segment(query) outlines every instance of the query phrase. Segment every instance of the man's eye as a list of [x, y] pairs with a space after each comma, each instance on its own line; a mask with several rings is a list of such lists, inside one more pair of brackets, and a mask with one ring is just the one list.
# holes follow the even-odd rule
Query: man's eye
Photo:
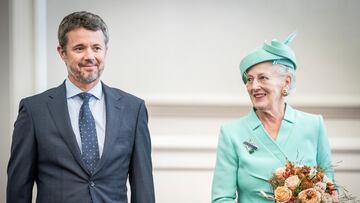
[[78, 52], [83, 50], [83, 48], [81, 47], [76, 47], [74, 50]]
[[258, 79], [263, 80], [268, 80], [269, 78], [265, 76], [260, 76], [260, 78]]
[[247, 78], [247, 82], [252, 82], [253, 80], [253, 78]]

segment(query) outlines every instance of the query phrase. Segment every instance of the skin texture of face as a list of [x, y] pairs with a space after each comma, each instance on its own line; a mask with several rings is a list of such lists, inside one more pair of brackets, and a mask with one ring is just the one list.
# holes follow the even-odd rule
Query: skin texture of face
[[105, 60], [107, 49], [105, 43], [104, 36], [101, 30], [95, 31], [89, 30], [82, 28], [78, 28], [67, 33], [67, 43], [65, 48], [59, 47], [57, 48], [58, 52], [62, 59], [65, 63], [67, 67], [69, 80], [82, 90], [87, 91], [96, 85], [99, 81], [105, 65]]
[[252, 103], [256, 110], [266, 112], [282, 112], [284, 108], [284, 96], [280, 93], [283, 89], [288, 87], [291, 81], [290, 77], [281, 76], [276, 66], [271, 63], [273, 62], [264, 62], [255, 65], [248, 70], [247, 75], [247, 80], [246, 87]]

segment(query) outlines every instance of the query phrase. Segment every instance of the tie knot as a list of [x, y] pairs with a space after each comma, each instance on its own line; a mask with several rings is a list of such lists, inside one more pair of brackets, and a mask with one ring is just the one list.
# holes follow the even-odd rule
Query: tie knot
[[83, 92], [81, 93], [78, 94], [78, 95], [84, 102], [88, 103], [90, 99], [93, 95], [89, 93]]

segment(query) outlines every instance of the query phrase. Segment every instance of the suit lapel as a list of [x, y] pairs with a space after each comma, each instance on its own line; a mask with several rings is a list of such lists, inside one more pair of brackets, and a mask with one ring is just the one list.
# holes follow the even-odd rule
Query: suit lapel
[[262, 147], [266, 148], [269, 152], [271, 154], [280, 161], [281, 165], [283, 165], [286, 163], [287, 157], [279, 146], [267, 133], [263, 127], [254, 110], [252, 110], [248, 116], [248, 122], [249, 126], [252, 131], [252, 133], [256, 138], [262, 145]]
[[284, 118], [282, 121], [281, 126], [279, 130], [278, 139], [277, 137], [276, 143], [280, 146], [285, 146], [287, 142], [291, 136], [292, 132], [294, 128], [295, 120], [296, 116], [296, 112], [290, 105], [286, 104], [286, 108]]
[[119, 130], [121, 127], [120, 123], [122, 123], [120, 119], [123, 117], [124, 105], [120, 103], [122, 96], [119, 92], [113, 90], [109, 87], [102, 83], [102, 85], [105, 97], [106, 111], [106, 121], [105, 140], [102, 157], [101, 158], [99, 163], [94, 172], [95, 175], [104, 165], [106, 161], [106, 158], [109, 157], [109, 153], [111, 153], [111, 150], [116, 140]]
[[81, 153], [78, 144], [77, 144], [74, 132], [73, 132], [68, 111], [66, 96], [66, 92], [65, 83], [56, 88], [48, 95], [49, 99], [47, 103], [49, 110], [57, 128], [75, 158], [79, 164], [84, 170], [84, 171], [89, 172], [86, 168], [81, 159]]

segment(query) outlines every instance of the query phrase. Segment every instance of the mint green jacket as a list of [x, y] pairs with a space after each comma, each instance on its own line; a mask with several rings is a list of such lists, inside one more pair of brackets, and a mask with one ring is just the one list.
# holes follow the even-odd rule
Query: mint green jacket
[[[276, 169], [285, 165], [287, 159], [302, 164], [312, 166], [321, 166], [329, 178], [333, 179], [333, 171], [331, 163], [331, 152], [325, 130], [322, 116], [310, 114], [296, 110], [287, 105], [284, 117], [282, 121], [277, 139], [273, 140], [267, 133], [253, 110], [247, 115], [231, 123], [222, 126], [219, 138], [217, 153], [217, 157], [212, 186], [212, 203], [233, 203], [237, 201], [243, 203], [261, 203], [274, 202], [263, 197], [260, 191], [264, 191], [268, 195], [273, 195], [272, 189], [268, 181]], [[244, 142], [250, 143], [257, 148], [251, 152], [252, 148], [245, 145]]]

